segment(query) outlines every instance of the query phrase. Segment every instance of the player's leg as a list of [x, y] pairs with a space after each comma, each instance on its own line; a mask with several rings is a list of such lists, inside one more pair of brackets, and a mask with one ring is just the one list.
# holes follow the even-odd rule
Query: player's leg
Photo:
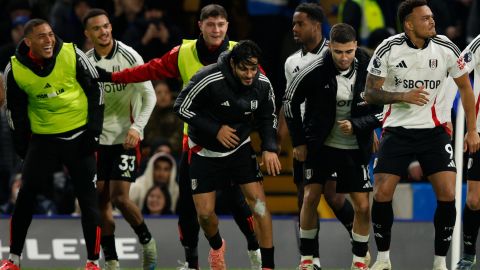
[[100, 249], [101, 232], [100, 221], [100, 214], [98, 206], [98, 200], [96, 188], [97, 173], [96, 168], [96, 160], [93, 152], [89, 153], [85, 153], [82, 141], [84, 140], [83, 135], [78, 138], [65, 143], [67, 147], [62, 150], [62, 159], [70, 174], [74, 188], [75, 194], [78, 200], [81, 211], [81, 220], [85, 243], [87, 250], [87, 264], [93, 264], [98, 265]]
[[245, 199], [239, 186], [237, 185], [233, 185], [219, 191], [220, 197], [216, 198], [222, 198], [228, 203], [234, 219], [237, 225], [247, 240], [247, 249], [250, 262], [251, 269], [261, 269], [261, 253], [259, 248], [259, 244], [255, 232], [255, 222], [251, 211]]
[[178, 222], [178, 226], [181, 243], [184, 249], [186, 264], [181, 270], [194, 269], [199, 269], [198, 258], [198, 252], [197, 248], [199, 239], [198, 236], [200, 228], [198, 223], [197, 214], [193, 200], [191, 182], [189, 173], [188, 152], [183, 152], [181, 158], [179, 166], [178, 185], [179, 183], [179, 194], [177, 206], [177, 213], [179, 217]]
[[134, 202], [129, 198], [129, 193], [131, 182], [135, 181], [138, 164], [136, 157], [136, 153], [135, 149], [124, 150], [122, 145], [115, 145], [110, 147], [113, 154], [112, 160], [113, 164], [110, 176], [109, 174], [110, 197], [113, 205], [119, 209], [125, 219], [130, 225], [137, 236], [142, 247], [142, 265], [144, 270], [154, 269], [157, 264], [157, 256], [156, 241], [152, 236], [144, 220], [140, 210]]
[[31, 223], [36, 201], [36, 194], [40, 191], [43, 184], [48, 178], [50, 173], [54, 172], [54, 168], [60, 162], [56, 156], [54, 143], [50, 140], [38, 137], [34, 135], [29, 144], [29, 148], [24, 163], [22, 173], [22, 185], [19, 191], [14, 211], [10, 221], [10, 254], [8, 260], [4, 261], [5, 269], [11, 269], [7, 267], [15, 267], [10, 264], [20, 266], [20, 258], [24, 245], [28, 229]]
[[222, 169], [225, 161], [224, 158], [214, 158], [204, 157], [192, 152], [190, 163], [191, 188], [193, 195], [193, 199], [197, 215], [198, 221], [211, 247], [208, 260], [212, 270], [222, 270], [226, 269], [226, 265], [224, 257], [225, 251], [225, 243], [220, 234], [218, 224], [218, 218], [215, 212], [215, 201], [216, 197], [215, 190], [221, 180], [225, 181], [226, 175], [223, 175]]
[[337, 193], [336, 189], [337, 185], [336, 177], [333, 177], [325, 182], [323, 194], [327, 203], [333, 211], [335, 215], [345, 228], [351, 239], [352, 235], [351, 233], [354, 219], [354, 210], [350, 201], [345, 199], [345, 194]]

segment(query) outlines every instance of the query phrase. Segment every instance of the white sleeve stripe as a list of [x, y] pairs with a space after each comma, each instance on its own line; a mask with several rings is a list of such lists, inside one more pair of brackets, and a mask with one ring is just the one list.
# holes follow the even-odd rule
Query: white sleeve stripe
[[93, 78], [98, 78], [99, 76], [95, 68], [83, 51], [75, 47], [76, 53], [80, 56], [80, 60], [87, 70], [89, 71]]
[[121, 47], [119, 47], [118, 50], [127, 60], [130, 64], [130, 65], [134, 65], [136, 62], [136, 60], [134, 56], [129, 52]]
[[7, 95], [7, 80], [8, 76], [11, 71], [11, 62], [8, 62], [7, 66], [5, 68], [4, 72], [2, 76], [3, 76], [3, 83], [5, 102], [4, 106], [6, 107], [6, 104], [8, 100], [6, 99]]
[[188, 110], [189, 106], [190, 107], [193, 100], [201, 90], [202, 90], [210, 83], [223, 79], [223, 76], [220, 71], [209, 75], [204, 78], [195, 85], [190, 91], [185, 98], [185, 99], [181, 105], [179, 111], [179, 113], [187, 118], [191, 118], [196, 114]]
[[273, 121], [273, 128], [275, 128], [276, 129], [278, 125], [278, 121], [277, 117], [275, 113], [276, 112], [275, 97], [274, 91], [272, 86], [269, 80], [265, 75], [261, 74], [260, 73], [259, 80], [262, 81], [267, 82], [269, 85], [269, 98], [273, 105], [273, 110], [272, 115], [274, 120]]

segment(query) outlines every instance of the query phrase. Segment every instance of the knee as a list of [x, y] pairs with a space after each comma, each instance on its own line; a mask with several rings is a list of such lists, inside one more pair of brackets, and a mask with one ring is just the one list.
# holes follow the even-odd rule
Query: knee
[[197, 216], [198, 218], [199, 223], [203, 225], [209, 224], [212, 219], [213, 215], [214, 217], [214, 212], [212, 211], [210, 212], [206, 211], [204, 212], [199, 212]]
[[311, 207], [315, 208], [317, 207], [320, 200], [321, 194], [317, 194], [317, 193], [310, 190], [305, 190], [303, 200], [303, 206], [301, 207]]
[[117, 207], [120, 209], [122, 209], [126, 208], [127, 205], [129, 200], [128, 196], [113, 196], [112, 199], [112, 203]]
[[253, 202], [252, 207], [252, 211], [254, 216], [258, 218], [262, 218], [268, 215], [269, 213], [267, 208], [265, 199], [256, 198]]
[[354, 205], [355, 212], [362, 216], [368, 216], [370, 213], [370, 209], [369, 202], [367, 201], [361, 201], [363, 202], [359, 202]]
[[392, 187], [391, 189], [389, 185], [382, 184], [384, 185], [375, 185], [373, 191], [373, 196], [376, 201], [381, 202], [385, 202], [392, 201], [394, 193], [394, 189]]
[[469, 193], [468, 195], [467, 193], [467, 198], [466, 203], [468, 207], [472, 210], [477, 211], [475, 210], [480, 210], [480, 196], [479, 194], [475, 194]]
[[329, 193], [324, 193], [325, 199], [327, 203], [331, 208], [335, 210], [339, 210], [343, 207], [345, 199], [344, 195], [343, 194], [339, 194], [335, 192], [327, 192]]

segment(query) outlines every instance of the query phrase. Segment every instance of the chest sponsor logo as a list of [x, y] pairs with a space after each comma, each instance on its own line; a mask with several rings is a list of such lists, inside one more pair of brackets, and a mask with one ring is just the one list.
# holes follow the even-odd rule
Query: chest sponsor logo
[[403, 88], [408, 89], [410, 89], [419, 88], [423, 86], [425, 89], [437, 89], [441, 83], [441, 80], [417, 80], [405, 79], [395, 78], [395, 86], [400, 86], [398, 85], [403, 84]]

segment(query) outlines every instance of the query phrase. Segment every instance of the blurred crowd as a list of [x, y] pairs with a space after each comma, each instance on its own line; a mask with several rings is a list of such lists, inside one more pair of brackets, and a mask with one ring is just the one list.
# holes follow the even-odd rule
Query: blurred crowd
[[[85, 51], [93, 47], [83, 33], [82, 18], [90, 8], [102, 8], [110, 14], [113, 27], [113, 36], [138, 51], [146, 62], [162, 55], [185, 39], [197, 38], [199, 34], [197, 23], [199, 10], [205, 5], [215, 2], [225, 7], [229, 15], [229, 28], [228, 35], [231, 40], [251, 39], [258, 43], [265, 53], [262, 65], [274, 88], [279, 106], [285, 88], [284, 67], [285, 58], [298, 49], [293, 40], [291, 22], [294, 9], [300, 2], [320, 2], [329, 21], [323, 23], [324, 35], [328, 36], [329, 26], [340, 21], [348, 23], [356, 28], [362, 46], [372, 51], [383, 39], [401, 31], [396, 15], [397, 8], [401, 0], [365, 0], [378, 7], [381, 18], [374, 29], [366, 29], [362, 1], [346, 0], [328, 0], [312, 1], [290, 0], [278, 1], [256, 0], [232, 0], [228, 1], [184, 0], [168, 1], [154, 0], [0, 0], [0, 35], [0, 67], [5, 67], [23, 36], [23, 26], [30, 18], [43, 18], [50, 22], [55, 33], [66, 42], [73, 42]], [[178, 190], [176, 180], [178, 160], [182, 145], [182, 134], [183, 122], [174, 115], [172, 107], [181, 85], [177, 80], [153, 81], [158, 102], [145, 129], [145, 137], [141, 144], [142, 162], [137, 180], [132, 186], [130, 196], [144, 214], [159, 215], [175, 213]], [[480, 31], [480, 0], [429, 0], [429, 5], [434, 13], [438, 34], [446, 35], [462, 50]], [[11, 214], [22, 179], [19, 173], [21, 162], [14, 153], [4, 109], [0, 113], [0, 213]], [[76, 211], [72, 185], [64, 168], [59, 167], [43, 194], [38, 196], [37, 214], [71, 214]], [[409, 180], [422, 179], [421, 170], [413, 163]]]

